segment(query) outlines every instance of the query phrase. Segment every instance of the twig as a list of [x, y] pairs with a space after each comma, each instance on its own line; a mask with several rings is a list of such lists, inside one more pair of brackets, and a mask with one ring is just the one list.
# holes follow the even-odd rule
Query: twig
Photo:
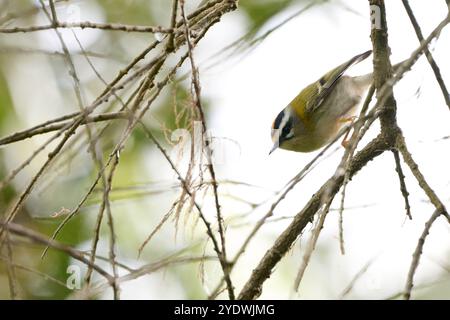
[[[184, 257], [166, 258], [154, 263], [147, 264], [129, 273], [118, 278], [116, 282], [119, 284], [136, 279], [141, 277], [171, 266], [175, 265], [200, 262], [209, 261], [209, 260], [214, 261], [217, 257], [204, 256], [199, 257]], [[106, 289], [108, 285], [106, 284], [100, 284], [81, 292], [83, 294], [82, 298], [85, 299], [94, 296], [100, 293]]]
[[346, 189], [350, 179], [348, 172], [349, 161], [353, 156], [359, 143], [366, 132], [371, 125], [369, 121], [365, 127], [366, 121], [365, 116], [368, 109], [369, 105], [372, 100], [374, 95], [375, 89], [374, 85], [372, 84], [367, 92], [366, 97], [360, 112], [358, 119], [354, 125], [354, 129], [351, 137], [347, 146], [348, 150], [348, 155], [343, 156], [347, 159], [343, 164], [344, 169], [345, 173], [344, 181], [342, 187], [341, 198], [339, 210], [339, 241], [341, 254], [345, 254], [344, 236], [343, 225], [343, 215], [345, 204]]
[[[118, 277], [115, 250], [115, 246], [116, 238], [113, 221], [110, 205], [109, 196], [111, 189], [113, 175], [118, 163], [118, 157], [116, 154], [113, 158], [114, 160], [111, 166], [110, 172], [106, 181], [105, 182], [105, 189], [103, 195], [103, 199], [100, 207], [94, 232], [94, 236], [92, 242], [92, 246], [90, 260], [93, 265], [95, 263], [97, 247], [100, 236], [100, 229], [105, 209], [108, 217], [108, 223], [110, 230], [110, 241], [109, 260], [111, 264], [114, 278], [111, 284], [113, 291], [114, 299], [118, 301], [120, 291], [117, 282]], [[89, 267], [85, 277], [88, 285], [90, 284], [93, 269]], [[102, 173], [109, 164], [109, 160], [106, 165], [101, 168]]]
[[202, 125], [202, 140], [205, 144], [208, 161], [207, 166], [211, 176], [216, 209], [218, 226], [221, 243], [221, 251], [219, 259], [221, 263], [230, 300], [235, 300], [234, 290], [230, 276], [230, 269], [227, 260], [225, 237], [224, 228], [224, 223], [221, 212], [218, 194], [218, 186], [215, 172], [212, 160], [211, 158], [212, 154], [210, 147], [210, 142], [207, 136], [207, 130], [206, 121], [201, 101], [200, 84], [198, 72], [195, 63], [193, 53], [193, 46], [190, 37], [190, 32], [188, 20], [187, 20], [184, 8], [184, 0], [180, 0], [181, 15], [185, 26], [185, 35], [188, 48], [189, 58], [191, 63], [192, 79], [192, 83], [195, 94], [195, 104], [199, 112]]
[[[32, 48], [18, 47], [2, 45], [2, 48], [0, 48], [0, 54], [11, 54], [15, 55], [19, 54], [23, 54], [28, 56], [34, 54], [38, 54], [50, 56], [60, 57], [64, 57], [64, 53], [58, 51], [54, 51], [37, 48]], [[122, 58], [105, 54], [98, 52], [90, 51], [86, 51], [85, 54], [90, 57], [95, 58], [115, 61], [119, 63], [124, 64], [129, 63]], [[72, 54], [74, 57], [83, 53], [77, 52], [73, 52]]]
[[56, 28], [62, 28], [69, 29], [73, 28], [90, 29], [97, 29], [111, 31], [138, 32], [139, 33], [154, 33], [171, 34], [176, 32], [176, 28], [166, 28], [159, 26], [144, 26], [130, 25], [115, 23], [96, 23], [87, 21], [85, 22], [60, 22], [56, 21], [47, 25], [24, 27], [0, 28], [0, 33], [10, 34], [15, 33], [26, 33], [49, 30]]
[[18, 297], [18, 288], [17, 277], [15, 267], [15, 265], [13, 261], [13, 253], [11, 244], [10, 233], [8, 232], [7, 231], [5, 235], [6, 239], [6, 246], [7, 258], [6, 256], [7, 273], [9, 285], [10, 296], [12, 300], [16, 300]]
[[[441, 285], [445, 282], [449, 282], [450, 278], [446, 277], [436, 280], [425, 283], [414, 285], [412, 289], [414, 291], [416, 291], [420, 289], [428, 289], [434, 286]], [[382, 300], [392, 300], [400, 298], [404, 295], [404, 290], [402, 290], [385, 298]]]
[[[70, 123], [62, 121], [69, 120], [80, 115], [80, 112], [76, 112], [47, 122], [32, 128], [17, 132], [0, 139], [0, 145], [5, 145], [25, 140], [37, 135], [39, 135], [67, 128]], [[87, 123], [103, 122], [112, 120], [121, 119], [128, 119], [129, 116], [127, 112], [121, 111], [123, 112], [117, 112], [105, 113], [84, 118], [80, 125], [83, 125]]]
[[[20, 264], [15, 263], [11, 263], [14, 268], [19, 270], [23, 270], [37, 275], [43, 278], [59, 285], [65, 288], [67, 288], [65, 283], [47, 274], [31, 268], [25, 266]], [[6, 257], [0, 256], [0, 260], [2, 260], [7, 262], [8, 259]]]
[[338, 213], [339, 217], [338, 223], [339, 233], [339, 243], [340, 251], [342, 255], [345, 255], [345, 244], [344, 235], [343, 218], [343, 214], [345, 206], [345, 199], [347, 183], [344, 182], [342, 188], [340, 205]]
[[332, 200], [332, 198], [330, 198], [323, 208], [319, 214], [319, 219], [316, 226], [312, 232], [311, 236], [306, 247], [305, 252], [302, 259], [302, 262], [298, 271], [294, 284], [293, 289], [297, 291], [306, 269], [309, 263], [312, 253], [314, 250], [319, 236], [324, 224], [327, 215], [329, 211]]
[[411, 171], [416, 179], [419, 185], [426, 194], [438, 212], [447, 213], [447, 211], [444, 205], [434, 191], [427, 182], [424, 176], [420, 170], [417, 164], [413, 158], [407, 147], [403, 136], [399, 136], [397, 140], [397, 148], [401, 153], [403, 157], [404, 161], [409, 167]]
[[357, 272], [350, 282], [345, 288], [340, 295], [340, 298], [338, 299], [343, 299], [351, 292], [355, 285], [358, 280], [364, 275], [375, 260], [376, 259], [371, 259]]
[[[28, 197], [36, 183], [43, 174], [52, 161], [61, 150], [65, 144], [75, 131], [81, 122], [81, 117], [79, 120], [72, 124], [70, 128], [66, 132], [64, 136], [57, 146], [48, 154], [48, 158], [37, 173], [34, 176], [25, 189], [20, 195], [14, 206], [12, 208], [6, 215], [6, 223], [11, 222], [19, 211], [22, 206], [24, 202]], [[3, 228], [0, 232], [0, 243], [2, 240]]]
[[95, 264], [91, 264], [89, 260], [85, 258], [83, 254], [77, 250], [62, 244], [60, 242], [50, 239], [43, 235], [32, 230], [11, 222], [7, 223], [3, 222], [0, 222], [0, 226], [2, 230], [7, 230], [14, 234], [27, 238], [31, 240], [36, 243], [48, 246], [55, 249], [63, 252], [67, 254], [77, 260], [91, 267], [108, 280], [108, 283], [111, 283], [114, 279], [102, 268]]
[[405, 206], [406, 214], [411, 221], [412, 217], [410, 209], [409, 198], [409, 193], [406, 186], [405, 179], [401, 165], [399, 154], [397, 150], [393, 149], [392, 152], [394, 156], [395, 161], [396, 169], [395, 169], [398, 174], [400, 185], [400, 189], [405, 202]]
[[443, 212], [437, 209], [434, 212], [428, 221], [426, 222], [425, 227], [420, 238], [419, 237], [418, 243], [415, 250], [413, 254], [413, 258], [408, 272], [407, 280], [404, 293], [404, 299], [409, 300], [411, 296], [411, 292], [413, 287], [413, 281], [414, 275], [419, 264], [420, 258], [422, 253], [426, 238], [429, 233], [431, 227], [435, 221]]
[[[426, 46], [424, 50], [425, 51], [425, 55], [433, 71], [436, 80], [442, 92], [445, 102], [450, 110], [450, 95], [448, 91], [444, 81], [441, 74], [440, 69], [434, 59], [432, 54]], [[420, 42], [425, 41], [420, 27], [415, 17], [411, 7], [408, 0], [402, 0], [403, 5], [407, 13], [419, 41]]]
[[[178, 0], [173, 0], [172, 3], [172, 9], [171, 24], [171, 28], [174, 28], [176, 25], [177, 16], [178, 4]], [[175, 47], [175, 33], [173, 32], [169, 34], [168, 45], [169, 50], [173, 50]]]
[[[51, 11], [51, 15], [53, 28], [56, 28], [58, 24], [58, 21], [55, 7], [54, 2], [54, 0], [49, 0], [49, 4]], [[44, 11], [45, 9], [45, 4], [43, 7]]]
[[114, 282], [112, 286], [113, 289], [114, 299], [117, 300], [119, 299], [120, 291], [117, 281], [118, 275], [116, 260], [116, 236], [113, 217], [109, 198], [112, 186], [113, 177], [119, 163], [119, 156], [117, 153], [114, 157], [114, 160], [111, 166], [110, 172], [107, 179], [106, 190], [104, 193], [103, 201], [105, 202], [106, 211], [108, 219], [108, 225], [110, 229], [110, 236], [109, 257], [112, 269], [113, 270]]

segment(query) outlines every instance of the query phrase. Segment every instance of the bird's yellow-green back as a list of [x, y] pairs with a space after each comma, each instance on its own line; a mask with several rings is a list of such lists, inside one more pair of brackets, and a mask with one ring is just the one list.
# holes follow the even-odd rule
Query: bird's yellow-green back
[[336, 83], [348, 68], [357, 63], [367, 58], [371, 53], [371, 49], [361, 54], [357, 55], [323, 75], [319, 80], [309, 85], [305, 88], [292, 100], [290, 104], [293, 109], [301, 120], [306, 124], [313, 114], [318, 111], [318, 110], [335, 86]]

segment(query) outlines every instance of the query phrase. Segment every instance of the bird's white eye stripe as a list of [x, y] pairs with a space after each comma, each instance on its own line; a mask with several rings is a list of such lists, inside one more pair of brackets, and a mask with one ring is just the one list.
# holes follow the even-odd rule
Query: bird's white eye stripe
[[289, 120], [290, 116], [289, 112], [283, 112], [284, 114], [280, 123], [279, 127], [277, 128], [282, 129], [285, 127]]
[[289, 108], [285, 108], [284, 110], [279, 113], [273, 124], [272, 129], [271, 135], [274, 142], [280, 142], [278, 141], [289, 139], [293, 137], [294, 135], [292, 128], [292, 123], [291, 114]]

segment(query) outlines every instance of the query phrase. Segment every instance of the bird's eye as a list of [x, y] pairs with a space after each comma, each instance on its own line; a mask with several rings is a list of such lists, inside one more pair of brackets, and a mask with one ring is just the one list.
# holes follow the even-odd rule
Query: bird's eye
[[292, 126], [292, 120], [290, 117], [282, 129], [282, 133], [281, 134], [280, 139], [284, 140], [288, 140], [292, 138], [293, 138], [294, 134]]

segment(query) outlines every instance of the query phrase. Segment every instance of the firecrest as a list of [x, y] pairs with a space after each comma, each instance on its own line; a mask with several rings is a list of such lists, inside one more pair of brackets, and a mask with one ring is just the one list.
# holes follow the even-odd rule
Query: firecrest
[[320, 148], [335, 138], [342, 126], [347, 122], [354, 118], [363, 95], [372, 82], [372, 73], [361, 76], [352, 77], [343, 75], [350, 67], [366, 59], [373, 51], [369, 50], [352, 58], [328, 72], [317, 81], [307, 86], [280, 112], [273, 122], [271, 135], [274, 145], [270, 153], [279, 148], [299, 152], [310, 152]]

